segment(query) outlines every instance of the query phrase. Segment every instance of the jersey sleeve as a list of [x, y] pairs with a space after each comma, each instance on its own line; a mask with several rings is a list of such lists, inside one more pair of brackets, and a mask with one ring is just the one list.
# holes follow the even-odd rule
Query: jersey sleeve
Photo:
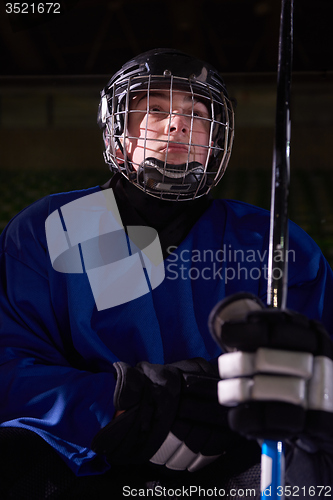
[[332, 307], [333, 287], [333, 273], [331, 268], [318, 246], [310, 236], [292, 222], [289, 223], [290, 235], [290, 247], [287, 255], [288, 265], [288, 288], [287, 307], [303, 314], [310, 318], [322, 322], [333, 339], [333, 311]]
[[[54, 303], [46, 269], [47, 255], [36, 234], [29, 227], [31, 220], [23, 218], [24, 227], [21, 231], [19, 239], [15, 233], [23, 225], [21, 216], [21, 224], [14, 222], [4, 232], [1, 239], [0, 270], [0, 392], [1, 396], [0, 415], [1, 426], [24, 427], [37, 433], [52, 445], [77, 475], [100, 472], [108, 468], [108, 464], [90, 450], [90, 444], [94, 435], [111, 420], [114, 412], [113, 399], [115, 380], [112, 370], [95, 372], [84, 364], [71, 344], [70, 325], [66, 318], [57, 317], [54, 310]], [[60, 287], [58, 301], [64, 292]], [[13, 241], [21, 243], [14, 245]]]

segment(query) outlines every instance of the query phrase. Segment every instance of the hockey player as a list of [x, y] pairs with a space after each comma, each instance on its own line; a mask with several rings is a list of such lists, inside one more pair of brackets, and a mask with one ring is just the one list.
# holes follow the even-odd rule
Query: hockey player
[[[157, 49], [139, 56], [125, 64], [102, 91], [98, 117], [105, 145], [105, 160], [115, 175], [102, 187], [48, 196], [26, 208], [8, 224], [1, 237], [0, 343], [1, 355], [1, 438], [6, 462], [1, 472], [2, 498], [46, 498], [51, 487], [54, 498], [101, 498], [144, 495], [146, 487], [163, 497], [200, 496], [198, 488], [220, 492], [239, 487], [258, 488], [260, 452], [258, 440], [273, 437], [287, 441], [287, 483], [305, 498], [313, 497], [311, 487], [330, 488], [333, 476], [332, 451], [332, 347], [333, 321], [331, 303], [333, 288], [332, 272], [316, 244], [297, 225], [290, 224], [289, 281], [288, 308], [297, 313], [276, 311], [273, 320], [262, 305], [266, 298], [269, 212], [237, 201], [210, 199], [210, 190], [220, 181], [227, 166], [233, 141], [233, 108], [224, 84], [214, 67], [172, 49]], [[226, 320], [222, 326], [222, 348], [256, 353], [261, 348], [273, 350], [274, 368], [271, 361], [258, 371], [279, 374], [279, 394], [266, 397], [253, 371], [246, 372], [249, 385], [256, 388], [257, 399], [250, 390], [245, 398], [236, 394], [217, 400], [217, 360], [222, 351], [208, 330], [208, 317], [215, 304], [241, 291], [256, 297], [261, 309], [235, 321]], [[292, 351], [309, 369], [292, 372], [285, 359]], [[227, 377], [243, 378], [244, 373], [227, 371]]]

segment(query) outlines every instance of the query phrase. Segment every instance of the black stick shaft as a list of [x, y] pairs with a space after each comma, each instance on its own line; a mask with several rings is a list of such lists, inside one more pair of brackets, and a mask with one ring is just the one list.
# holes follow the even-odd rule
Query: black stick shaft
[[268, 273], [267, 304], [272, 307], [286, 308], [287, 295], [288, 267], [288, 203], [290, 172], [290, 104], [291, 82], [293, 38], [293, 0], [282, 0], [280, 26], [278, 60], [276, 115], [275, 138], [273, 153], [270, 227]]

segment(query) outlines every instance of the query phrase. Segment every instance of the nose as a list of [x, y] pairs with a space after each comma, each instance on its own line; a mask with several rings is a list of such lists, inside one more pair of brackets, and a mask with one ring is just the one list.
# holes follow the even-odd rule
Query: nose
[[174, 113], [171, 115], [170, 124], [170, 132], [176, 133], [180, 133], [185, 135], [189, 132], [190, 126], [190, 120], [189, 118], [182, 115], [180, 114]]

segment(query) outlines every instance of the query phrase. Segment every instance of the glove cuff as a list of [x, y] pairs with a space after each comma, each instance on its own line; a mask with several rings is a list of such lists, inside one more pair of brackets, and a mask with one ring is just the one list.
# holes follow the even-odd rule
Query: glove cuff
[[116, 375], [117, 375], [113, 401], [116, 410], [127, 410], [138, 404], [141, 399], [143, 390], [145, 383], [145, 376], [140, 372], [132, 368], [131, 366], [124, 362], [117, 362], [112, 365], [116, 371]]

